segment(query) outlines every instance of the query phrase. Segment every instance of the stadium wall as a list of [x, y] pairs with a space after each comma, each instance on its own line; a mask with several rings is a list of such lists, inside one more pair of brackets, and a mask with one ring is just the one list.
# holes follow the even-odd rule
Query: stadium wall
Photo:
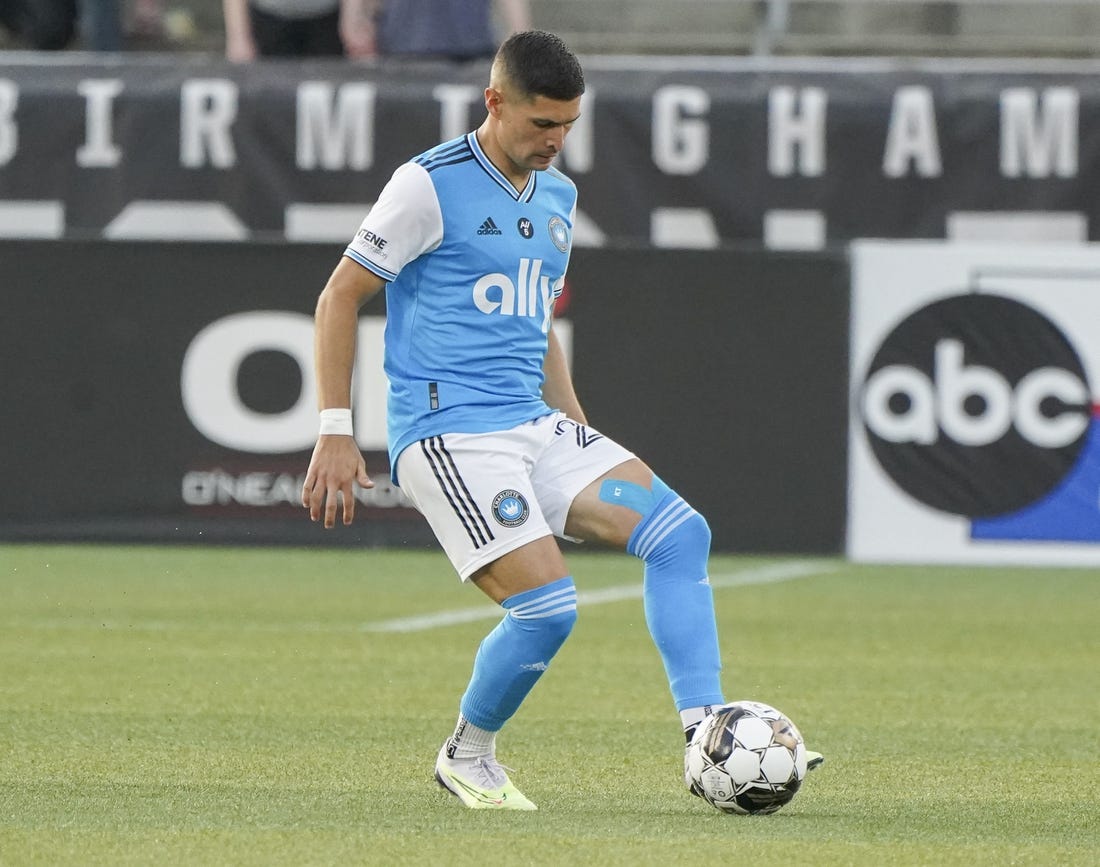
[[[7, 313], [0, 321], [0, 405], [4, 406], [0, 535], [3, 539], [383, 545], [430, 545], [427, 526], [385, 479], [383, 408], [385, 384], [379, 368], [383, 306], [376, 300], [364, 310], [356, 384], [357, 435], [379, 487], [364, 493], [356, 526], [327, 532], [311, 524], [296, 501], [317, 429], [310, 354], [314, 299], [343, 248], [326, 244], [252, 243], [248, 244], [0, 240], [0, 281]], [[576, 382], [594, 425], [631, 447], [708, 516], [719, 551], [840, 553], [845, 526], [848, 345], [848, 264], [843, 254], [604, 249], [575, 251], [562, 321], [570, 341]]]

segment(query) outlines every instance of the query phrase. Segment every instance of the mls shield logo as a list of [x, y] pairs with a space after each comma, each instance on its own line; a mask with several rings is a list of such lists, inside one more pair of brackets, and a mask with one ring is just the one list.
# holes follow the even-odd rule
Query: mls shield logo
[[496, 495], [492, 504], [492, 514], [497, 522], [506, 527], [515, 527], [521, 525], [528, 519], [530, 512], [528, 504], [522, 494], [514, 490], [505, 490]]

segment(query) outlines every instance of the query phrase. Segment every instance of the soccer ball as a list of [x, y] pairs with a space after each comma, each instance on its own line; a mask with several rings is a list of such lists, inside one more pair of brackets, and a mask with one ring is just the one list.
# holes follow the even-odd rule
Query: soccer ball
[[807, 771], [806, 748], [798, 728], [779, 710], [759, 702], [743, 700], [718, 707], [699, 724], [687, 749], [686, 774], [689, 784], [710, 804], [724, 813], [759, 814], [773, 813], [791, 801], [800, 788]]

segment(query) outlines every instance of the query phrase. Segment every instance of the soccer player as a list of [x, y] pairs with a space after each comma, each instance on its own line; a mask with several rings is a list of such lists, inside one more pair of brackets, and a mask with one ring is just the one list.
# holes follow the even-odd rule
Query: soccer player
[[576, 188], [553, 164], [579, 114], [585, 80], [578, 60], [557, 36], [537, 30], [512, 35], [497, 51], [484, 95], [487, 117], [478, 129], [427, 151], [396, 169], [326, 284], [316, 309], [315, 354], [321, 416], [319, 436], [301, 495], [312, 519], [333, 528], [340, 505], [344, 525], [354, 518], [353, 484], [372, 485], [352, 431], [350, 394], [359, 307], [384, 288], [387, 305], [384, 366], [388, 379], [388, 444], [392, 478], [423, 513], [458, 574], [503, 607], [504, 617], [479, 645], [454, 732], [437, 754], [437, 781], [470, 808], [537, 809], [513, 784], [495, 756], [496, 734], [513, 715], [569, 635], [577, 616], [575, 583], [554, 537], [592, 541], [627, 550], [644, 561], [644, 606], [647, 624], [663, 660], [676, 708], [688, 735], [712, 706], [722, 704], [719, 649], [707, 565], [711, 535], [706, 520], [637, 457], [587, 423], [553, 327], [553, 306], [563, 287], [576, 212]]

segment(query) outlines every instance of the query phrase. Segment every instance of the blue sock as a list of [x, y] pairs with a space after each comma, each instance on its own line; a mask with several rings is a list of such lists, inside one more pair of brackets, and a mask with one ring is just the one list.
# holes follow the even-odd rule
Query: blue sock
[[472, 677], [460, 704], [461, 714], [477, 727], [490, 731], [498, 731], [517, 710], [568, 636], [576, 620], [576, 591], [572, 577], [567, 576], [554, 582], [507, 598], [502, 604], [508, 612], [499, 624], [482, 642], [476, 655]]
[[711, 534], [705, 519], [658, 478], [654, 477], [653, 490], [654, 505], [635, 529], [628, 541], [627, 550], [644, 561], [644, 609], [648, 627], [662, 658], [677, 710], [724, 703], [720, 682], [721, 666], [712, 592], [707, 573]]

